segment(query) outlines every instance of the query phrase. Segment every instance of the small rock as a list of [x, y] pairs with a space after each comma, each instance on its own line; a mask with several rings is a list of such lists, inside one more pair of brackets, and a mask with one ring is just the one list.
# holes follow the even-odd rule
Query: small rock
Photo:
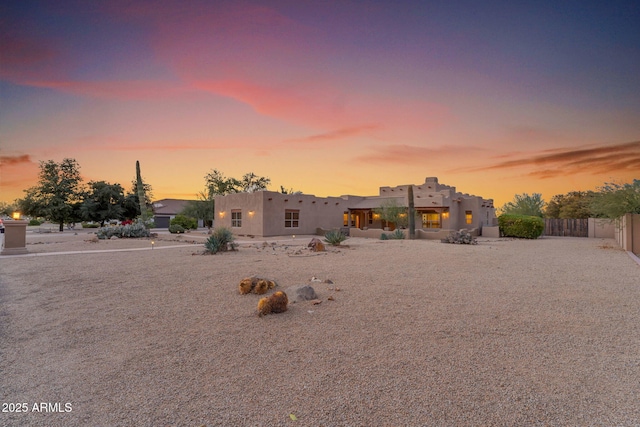
[[318, 299], [313, 299], [315, 300], [311, 300], [311, 303], [314, 305], [318, 305], [322, 303], [322, 300]]
[[332, 284], [334, 283], [331, 279], [327, 279], [323, 281], [325, 282], [324, 283], [328, 284]]
[[329, 296], [327, 299], [330, 301], [334, 301], [335, 300], [333, 296]]
[[319, 299], [314, 289], [309, 285], [298, 285], [287, 288], [285, 291], [289, 297], [289, 302], [299, 302], [312, 300]]

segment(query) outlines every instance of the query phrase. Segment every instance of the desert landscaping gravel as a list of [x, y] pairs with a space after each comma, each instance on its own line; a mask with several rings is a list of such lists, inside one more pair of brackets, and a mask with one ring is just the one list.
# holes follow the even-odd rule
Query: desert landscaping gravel
[[[308, 238], [243, 240], [238, 251], [209, 256], [201, 255], [204, 236], [156, 238], [154, 250], [86, 252], [150, 247], [150, 239], [91, 242], [87, 234], [55, 233], [28, 237], [28, 251], [51, 256], [0, 256], [0, 392], [3, 404], [0, 421], [1, 426], [640, 426], [640, 266], [610, 239], [542, 238], [537, 240], [479, 239], [479, 245], [456, 245], [424, 240], [386, 241], [352, 238], [322, 253], [308, 252]], [[254, 312], [261, 295], [239, 295], [239, 280], [252, 274], [277, 280], [279, 291], [298, 284], [312, 284], [320, 301], [291, 303], [287, 312], [259, 317]]]

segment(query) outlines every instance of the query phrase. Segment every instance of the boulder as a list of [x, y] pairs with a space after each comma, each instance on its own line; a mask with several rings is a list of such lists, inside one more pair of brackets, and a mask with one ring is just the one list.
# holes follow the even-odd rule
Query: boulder
[[319, 299], [313, 287], [309, 285], [296, 285], [286, 289], [286, 292], [289, 297], [289, 299], [292, 303], [312, 300]]
[[324, 244], [317, 238], [312, 238], [308, 245], [309, 249], [310, 247], [313, 252], [321, 252], [326, 250]]

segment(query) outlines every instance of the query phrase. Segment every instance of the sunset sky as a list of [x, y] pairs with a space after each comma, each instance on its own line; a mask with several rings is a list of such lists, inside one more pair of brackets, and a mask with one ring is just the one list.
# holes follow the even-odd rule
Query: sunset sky
[[152, 185], [155, 198], [193, 198], [204, 186], [204, 176], [214, 168], [239, 179], [247, 171], [271, 178], [271, 189], [290, 188], [319, 196], [374, 195], [380, 186], [422, 183], [428, 175], [463, 192], [493, 198], [498, 207], [518, 193], [542, 193], [545, 200], [572, 190], [592, 190], [606, 182], [627, 182], [640, 177], [640, 1], [448, 1], [214, 1], [33, 1], [4, 1], [0, 7], [0, 201], [13, 201], [37, 181], [40, 161], [76, 158], [85, 181], [103, 180], [130, 188], [139, 159], [145, 181]]

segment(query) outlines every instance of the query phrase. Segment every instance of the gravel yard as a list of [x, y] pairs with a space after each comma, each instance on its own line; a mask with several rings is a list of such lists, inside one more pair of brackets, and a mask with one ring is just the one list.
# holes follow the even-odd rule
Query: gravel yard
[[[542, 238], [537, 240], [479, 239], [479, 245], [454, 245], [431, 241], [385, 241], [351, 238], [342, 247], [315, 254], [306, 250], [307, 239], [243, 242], [237, 252], [201, 256], [202, 244], [185, 246], [184, 240], [202, 242], [201, 236], [157, 239], [154, 250], [70, 253], [59, 252], [150, 248], [150, 239], [89, 242], [90, 236], [54, 234], [29, 238], [28, 251], [52, 256], [0, 257], [0, 392], [3, 404], [0, 425], [7, 426], [488, 426], [639, 426], [640, 418], [640, 266], [610, 239]], [[277, 291], [303, 282], [313, 285], [322, 303], [291, 303], [288, 312], [260, 317], [254, 314], [260, 295], [239, 295], [238, 281], [253, 274], [277, 280]], [[309, 282], [314, 277], [334, 283]]]

